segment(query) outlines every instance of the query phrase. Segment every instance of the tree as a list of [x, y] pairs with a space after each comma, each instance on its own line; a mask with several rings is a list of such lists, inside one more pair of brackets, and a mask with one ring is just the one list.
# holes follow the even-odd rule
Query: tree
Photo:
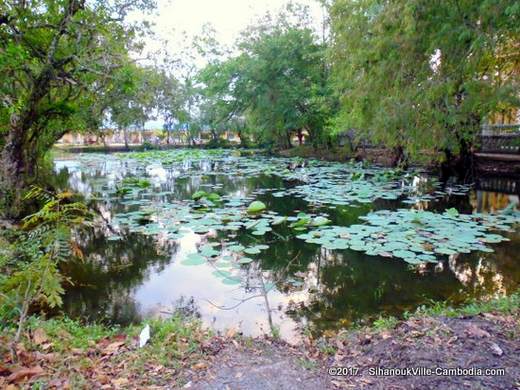
[[519, 105], [518, 79], [501, 77], [501, 72], [520, 60], [518, 49], [510, 50], [508, 60], [497, 55], [514, 42], [518, 42], [520, 7], [509, 1], [464, 0], [429, 1], [335, 0], [330, 8], [333, 43], [331, 49], [335, 89], [341, 97], [341, 109], [335, 120], [336, 131], [355, 128], [359, 137], [364, 137], [416, 158], [423, 156], [425, 150], [443, 150], [447, 158], [454, 154], [460, 154], [466, 167], [470, 152], [485, 118], [503, 105]]
[[166, 133], [166, 141], [168, 145], [171, 141], [171, 133], [182, 123], [186, 122], [188, 115], [185, 108], [185, 101], [184, 90], [181, 83], [175, 78], [171, 72], [163, 71], [160, 75], [161, 82], [158, 91], [158, 96], [157, 109], [159, 114], [163, 116], [164, 122], [163, 129]]
[[[291, 147], [291, 138], [294, 132], [308, 131], [311, 142], [318, 144], [323, 133], [330, 107], [328, 84], [328, 70], [324, 58], [324, 46], [318, 40], [311, 28], [305, 24], [306, 11], [289, 9], [288, 13], [282, 13], [275, 21], [268, 18], [258, 25], [247, 30], [243, 35], [237, 46], [240, 55], [224, 60], [213, 61], [200, 73], [198, 79], [204, 85], [203, 94], [217, 122], [226, 126], [231, 120], [244, 117], [258, 140], [263, 143], [276, 145], [283, 148]], [[290, 18], [295, 16], [296, 23]]]
[[110, 119], [118, 128], [124, 132], [124, 140], [126, 148], [128, 148], [128, 131], [130, 126], [144, 130], [144, 125], [148, 120], [153, 119], [153, 113], [159, 105], [158, 98], [158, 92], [162, 79], [156, 69], [152, 67], [141, 67], [131, 63], [118, 71], [114, 78], [115, 82], [107, 94], [108, 102], [108, 111], [110, 115]]
[[152, 0], [93, 1], [77, 0], [40, 0], [16, 1], [0, 2], [0, 67], [3, 77], [0, 87], [0, 138], [2, 166], [0, 172], [3, 200], [10, 205], [16, 204], [20, 197], [21, 190], [35, 179], [38, 161], [61, 136], [71, 129], [80, 127], [85, 116], [77, 114], [88, 107], [89, 95], [93, 93], [101, 81], [128, 59], [128, 51], [135, 49], [136, 25], [125, 22], [126, 15], [133, 9], [149, 9], [153, 4]]

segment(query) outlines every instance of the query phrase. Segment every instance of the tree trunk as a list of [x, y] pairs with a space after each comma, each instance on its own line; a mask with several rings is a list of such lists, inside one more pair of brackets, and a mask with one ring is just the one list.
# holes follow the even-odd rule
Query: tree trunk
[[393, 155], [394, 153], [392, 164], [393, 167], [397, 167], [406, 168], [407, 164], [406, 158], [403, 147], [400, 145], [393, 149]]
[[297, 132], [297, 134], [299, 146], [302, 146], [303, 144], [303, 134], [302, 129], [298, 129]]
[[240, 145], [244, 147], [245, 147], [249, 146], [246, 144], [248, 144], [242, 131], [243, 130], [238, 130], [237, 133], [237, 135], [240, 141]]
[[473, 160], [472, 145], [467, 143], [464, 139], [459, 140], [460, 145], [460, 149], [459, 158], [456, 165], [456, 170], [458, 173], [461, 180], [465, 182], [472, 177], [473, 169]]
[[126, 127], [123, 128], [124, 141], [125, 147], [128, 151], [129, 148], [128, 137], [128, 132]]
[[5, 145], [1, 153], [1, 166], [0, 170], [1, 174], [0, 192], [2, 205], [10, 216], [16, 215], [21, 201], [22, 190], [26, 185], [29, 174], [33, 173], [33, 167], [30, 167], [25, 152], [24, 136], [25, 132], [23, 128], [15, 125], [11, 129], [7, 137]]

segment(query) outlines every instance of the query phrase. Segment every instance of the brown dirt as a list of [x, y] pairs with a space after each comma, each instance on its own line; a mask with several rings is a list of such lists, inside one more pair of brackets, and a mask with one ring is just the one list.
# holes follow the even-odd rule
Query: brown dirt
[[[496, 389], [520, 389], [520, 324], [518, 316], [507, 316], [487, 314], [466, 318], [416, 318], [401, 323], [394, 329], [390, 331], [351, 334], [344, 341], [339, 343], [339, 349], [330, 366], [347, 366], [359, 368], [358, 375], [337, 377], [332, 381], [336, 387], [358, 389]], [[369, 376], [371, 367], [395, 368], [420, 367], [467, 368], [471, 367], [488, 368], [505, 368], [504, 376]]]
[[304, 353], [283, 343], [272, 343], [267, 340], [263, 341], [255, 340], [252, 345], [246, 346], [236, 343], [231, 344], [219, 353], [211, 366], [196, 379], [184, 387], [199, 390], [262, 390], [266, 389], [311, 390], [331, 388], [331, 384], [322, 361], [309, 360]]
[[[295, 348], [280, 344], [259, 344], [256, 340], [253, 347], [229, 346], [216, 355], [213, 363], [203, 375], [189, 384], [189, 388], [200, 390], [213, 389], [377, 389], [385, 390], [398, 389], [447, 389], [451, 390], [470, 389], [520, 389], [520, 324], [518, 315], [512, 316], [485, 314], [472, 317], [450, 318], [415, 318], [399, 323], [395, 329], [381, 331], [367, 330], [348, 332], [329, 342], [335, 346], [336, 352], [333, 357], [322, 355], [316, 345]], [[389, 368], [439, 367], [444, 368], [505, 368], [505, 376], [370, 376], [370, 368]], [[327, 372], [329, 367], [350, 367], [357, 370], [357, 374], [348, 376], [330, 376]]]
[[[210, 389], [236, 390], [279, 389], [295, 390], [334, 389], [454, 389], [520, 389], [520, 313], [509, 315], [487, 313], [470, 317], [451, 318], [441, 317], [419, 317], [400, 322], [394, 329], [382, 330], [365, 329], [346, 332], [326, 341], [305, 339], [300, 346], [291, 346], [284, 343], [267, 339], [244, 339], [231, 335], [202, 338], [198, 351], [180, 361], [176, 368], [161, 365], [147, 360], [142, 370], [131, 370], [132, 364], [139, 356], [134, 340], [122, 335], [100, 340], [86, 350], [72, 350], [66, 354], [48, 353], [45, 334], [33, 333], [33, 340], [43, 352], [21, 348], [19, 355], [21, 360], [17, 365], [9, 364], [8, 355], [0, 360], [0, 388], [18, 389], [29, 388], [39, 381], [45, 383], [47, 388], [160, 389], [185, 388], [201, 390]], [[504, 376], [371, 376], [370, 370], [376, 368], [458, 368], [504, 368]], [[350, 367], [358, 372], [343, 376], [332, 376], [328, 374], [329, 367]], [[82, 377], [83, 386], [70, 386], [71, 375]], [[0, 346], [7, 341], [0, 336]]]

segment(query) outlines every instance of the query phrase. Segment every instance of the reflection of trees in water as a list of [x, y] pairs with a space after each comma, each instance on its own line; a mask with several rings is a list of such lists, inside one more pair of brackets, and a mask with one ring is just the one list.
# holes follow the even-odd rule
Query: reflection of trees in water
[[68, 287], [64, 299], [64, 310], [72, 316], [90, 319], [107, 319], [114, 322], [125, 324], [139, 319], [138, 313], [139, 309], [133, 300], [132, 295], [133, 289], [143, 283], [149, 276], [151, 272], [160, 272], [168, 263], [175, 247], [159, 248], [154, 237], [138, 234], [125, 234], [121, 240], [115, 241], [109, 241], [101, 230], [92, 229], [79, 235], [78, 242], [86, 258], [80, 261], [65, 263], [63, 267], [64, 274], [72, 281], [73, 285]]
[[[321, 331], [348, 324], [365, 316], [374, 317], [383, 313], [396, 315], [429, 301], [449, 299], [455, 303], [469, 297], [483, 297], [512, 292], [520, 283], [520, 273], [516, 254], [520, 249], [520, 236], [516, 234], [514, 242], [494, 246], [496, 252], [492, 254], [479, 253], [453, 257], [438, 264], [421, 265], [413, 271], [401, 260], [370, 257], [355, 251], [331, 252], [319, 246], [294, 238], [295, 232], [286, 225], [274, 226], [273, 231], [260, 238], [243, 231], [237, 232], [236, 241], [246, 246], [267, 242], [271, 246], [259, 256], [259, 262], [251, 265], [243, 287], [246, 293], [255, 293], [263, 296], [269, 323], [273, 326], [270, 313], [277, 308], [270, 307], [268, 285], [273, 281], [278, 290], [295, 298], [286, 311], [295, 321], [308, 324], [313, 331]], [[160, 240], [140, 234], [126, 234], [121, 241], [107, 241], [108, 230], [97, 229], [78, 237], [81, 247], [88, 256], [83, 262], [64, 264], [65, 272], [75, 284], [68, 289], [65, 299], [65, 310], [74, 316], [88, 318], [106, 318], [121, 323], [127, 323], [139, 318], [140, 311], [132, 297], [133, 290], [143, 283], [151, 272], [160, 272], [168, 263], [175, 248], [166, 240], [159, 245]], [[157, 190], [141, 193], [138, 197], [152, 199], [152, 205], [177, 199], [190, 199], [193, 192], [202, 189], [240, 197], [250, 194], [257, 189], [290, 187], [280, 178], [269, 176], [243, 177], [224, 174], [210, 174], [220, 167], [214, 163], [204, 162], [167, 168], [166, 181], [159, 182], [161, 191], [173, 191], [173, 194], [156, 195]], [[275, 198], [268, 192], [254, 196], [266, 203], [269, 209], [283, 215], [291, 215], [297, 210], [329, 213], [334, 224], [347, 225], [359, 222], [358, 217], [376, 209], [395, 209], [400, 203], [389, 200], [379, 200], [359, 207], [339, 206], [334, 210], [317, 206], [312, 208], [302, 199], [294, 196]], [[454, 206], [461, 212], [497, 210], [504, 207], [512, 198], [507, 195], [480, 192], [470, 197], [462, 196], [425, 203], [418, 207], [439, 212]], [[112, 199], [99, 207], [107, 214], [135, 210], [139, 207], [121, 204], [119, 199]], [[120, 174], [147, 177], [146, 170], [133, 167], [122, 167]], [[93, 173], [95, 177], [100, 177], [112, 172], [113, 168]], [[216, 240], [224, 240], [230, 233], [217, 231]], [[61, 171], [56, 180], [63, 181], [67, 176]], [[294, 279], [303, 281], [303, 287], [291, 283]], [[80, 179], [86, 181], [84, 174]]]
[[520, 270], [518, 266], [518, 253], [520, 253], [520, 233], [513, 233], [508, 236], [512, 241], [493, 246], [495, 252], [491, 253], [476, 253], [465, 255], [456, 255], [450, 256], [449, 267], [456, 277], [464, 287], [464, 295], [460, 298], [467, 297], [487, 298], [500, 296], [512, 293], [516, 291], [520, 285]]
[[[475, 253], [441, 261], [437, 264], [425, 264], [413, 269], [406, 263], [398, 259], [370, 257], [355, 251], [332, 252], [323, 248], [294, 238], [294, 232], [285, 225], [274, 226], [274, 233], [268, 233], [265, 237], [270, 246], [259, 258], [259, 267], [268, 273], [268, 280], [275, 282], [278, 290], [295, 297], [287, 308], [287, 314], [297, 322], [309, 325], [311, 329], [320, 332], [324, 330], [346, 325], [366, 317], [376, 317], [382, 314], [400, 315], [403, 311], [414, 310], [419, 305], [427, 303], [431, 300], [449, 300], [457, 303], [469, 297], [489, 296], [512, 290], [520, 283], [520, 276], [512, 254], [518, 252], [520, 243], [518, 235], [511, 243], [496, 246], [496, 254]], [[257, 244], [256, 237], [246, 234], [238, 234], [237, 241], [245, 246]], [[471, 273], [471, 282], [464, 283], [462, 274]], [[303, 286], [295, 286], [290, 282], [294, 279], [303, 280]], [[296, 256], [297, 260], [287, 266], [288, 261]]]
[[519, 200], [519, 196], [495, 192], [483, 191], [475, 191], [470, 194], [470, 202], [475, 212], [489, 212], [491, 213], [496, 212], [505, 208], [512, 202], [518, 206]]
[[169, 304], [170, 305], [159, 304], [147, 310], [144, 314], [144, 316], [149, 317], [159, 317], [179, 315], [183, 317], [199, 318], [201, 317], [200, 310], [199, 306], [193, 296], [188, 297], [188, 296], [181, 295], [181, 296]]
[[290, 303], [286, 311], [296, 322], [307, 325], [313, 331], [320, 333], [326, 330], [348, 325], [355, 321], [365, 318], [374, 318], [382, 314], [399, 315], [431, 300], [448, 300], [454, 303], [459, 303], [470, 297], [487, 297], [500, 295], [515, 291], [520, 284], [520, 272], [514, 255], [520, 248], [520, 243], [518, 239], [513, 243], [497, 246], [495, 254], [477, 254], [470, 256], [453, 257], [438, 264], [425, 264], [414, 270], [408, 268], [406, 263], [397, 259], [388, 259], [369, 257], [355, 251], [331, 252], [324, 249], [316, 254], [316, 258], [308, 270], [305, 280], [317, 280], [314, 288], [310, 282], [305, 284], [308, 294], [305, 300]]

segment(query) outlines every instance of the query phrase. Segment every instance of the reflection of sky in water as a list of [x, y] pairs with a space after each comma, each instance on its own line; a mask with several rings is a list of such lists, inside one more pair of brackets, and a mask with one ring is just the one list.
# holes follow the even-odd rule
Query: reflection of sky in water
[[[208, 265], [194, 266], [185, 266], [180, 263], [188, 254], [197, 252], [197, 244], [201, 243], [201, 236], [191, 233], [178, 240], [179, 245], [172, 261], [165, 269], [160, 272], [152, 274], [136, 291], [134, 297], [145, 315], [168, 314], [173, 309], [172, 304], [177, 297], [184, 296], [195, 298], [203, 321], [217, 330], [224, 330], [230, 328], [234, 328], [248, 335], [259, 336], [269, 332], [269, 324], [264, 300], [261, 296], [245, 301], [244, 300], [259, 293], [255, 292], [244, 294], [242, 286], [236, 285], [225, 285], [211, 273], [216, 269]], [[293, 340], [297, 337], [295, 330], [295, 323], [284, 315], [283, 310], [278, 310], [278, 307], [285, 307], [289, 300], [302, 300], [302, 294], [292, 294], [291, 298], [281, 293], [274, 288], [267, 293], [274, 323], [280, 328], [280, 334], [284, 339]], [[241, 301], [243, 301], [238, 307], [230, 310], [223, 310], [215, 306], [231, 308]]]
[[[294, 239], [287, 241], [272, 241], [268, 250], [257, 257], [266, 282], [275, 281], [275, 286], [267, 294], [273, 322], [284, 339], [296, 341], [299, 328], [306, 325], [320, 332], [367, 317], [375, 318], [381, 314], [399, 315], [431, 300], [449, 300], [456, 303], [471, 297], [488, 297], [513, 292], [520, 284], [520, 271], [517, 254], [520, 249], [520, 233], [510, 234], [512, 241], [494, 246], [495, 253], [475, 253], [451, 256], [436, 264], [424, 264], [412, 270], [401, 260], [370, 257], [355, 251], [332, 251]], [[168, 239], [163, 233], [154, 238], [152, 247], [133, 241], [136, 253], [124, 251], [125, 242], [118, 247], [102, 238], [93, 241], [89, 261], [97, 262], [106, 274], [116, 258], [132, 263], [142, 262], [144, 278], [121, 280], [118, 274], [107, 276], [108, 281], [98, 288], [97, 295], [91, 298], [87, 287], [81, 295], [71, 295], [74, 313], [81, 313], [82, 300], [95, 299], [108, 301], [106, 311], [114, 312], [116, 305], [126, 305], [137, 314], [152, 316], [171, 311], [181, 297], [194, 298], [204, 323], [218, 330], [237, 328], [246, 334], [256, 336], [269, 332], [268, 313], [263, 295], [247, 300], [233, 310], [222, 310], [214, 305], [232, 307], [242, 300], [259, 294], [258, 288], [247, 292], [243, 285], [226, 285], [212, 273], [216, 270], [211, 265], [187, 266], [181, 264], [188, 254], [196, 252], [198, 246], [207, 243], [207, 238], [218, 239], [214, 232], [205, 237], [191, 232], [176, 241], [175, 248], [166, 254], [166, 261], [152, 262], [156, 249], [168, 247]], [[65, 167], [69, 173], [68, 181], [72, 188], [88, 196], [93, 195], [96, 183], [102, 183], [105, 189], [114, 188], [121, 179], [129, 174], [146, 178], [153, 184], [149, 192], [172, 191], [174, 199], [189, 199], [197, 189], [211, 190], [216, 185], [223, 193], [238, 197], [249, 196], [256, 188], [279, 187], [280, 183], [263, 179], [238, 177], [231, 175], [207, 175], [215, 169], [210, 162], [203, 162], [198, 166], [186, 161], [166, 168], [159, 163], [145, 164], [127, 163], [114, 158], [97, 155], [82, 161], [57, 160], [55, 166], [57, 174]], [[434, 211], [454, 207], [465, 213], [495, 211], [519, 202], [517, 195], [477, 190], [468, 195], [432, 202], [421, 201], [403, 206]], [[404, 207], [396, 201], [374, 201], [366, 208], [343, 206], [324, 210], [339, 224], [356, 223], [358, 216], [377, 209]], [[305, 211], [307, 206], [303, 200], [292, 197], [275, 198], [269, 194], [255, 196], [283, 215], [298, 209]], [[115, 198], [97, 205], [106, 221], [111, 221], [114, 210], [127, 210]], [[415, 176], [409, 184], [418, 195], [428, 182], [425, 177]], [[294, 267], [284, 270], [286, 263], [296, 252], [300, 255]], [[303, 281], [300, 286], [292, 286], [285, 281], [294, 277]], [[151, 200], [151, 206], [171, 197]], [[239, 233], [236, 241], [248, 238]]]

